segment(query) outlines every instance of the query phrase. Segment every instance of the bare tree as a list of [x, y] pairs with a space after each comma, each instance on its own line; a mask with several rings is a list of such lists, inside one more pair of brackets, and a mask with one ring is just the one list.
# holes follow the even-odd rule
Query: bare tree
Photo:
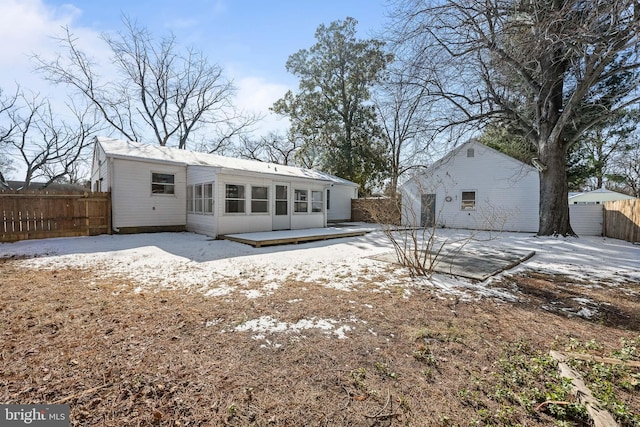
[[236, 154], [243, 158], [285, 165], [298, 165], [297, 156], [301, 149], [303, 144], [302, 140], [296, 138], [289, 132], [285, 134], [275, 132], [271, 132], [266, 136], [262, 136], [255, 138], [246, 136], [241, 138], [241, 143], [236, 149]]
[[613, 160], [614, 169], [613, 171], [621, 185], [621, 188], [615, 188], [636, 197], [640, 197], [640, 135], [636, 134], [629, 137], [629, 150], [622, 152], [618, 152]]
[[424, 73], [409, 64], [405, 64], [401, 69], [392, 69], [379, 87], [373, 98], [390, 158], [390, 182], [387, 190], [394, 194], [397, 190], [399, 178], [406, 172], [425, 163], [425, 154], [429, 151], [434, 133], [431, 120], [431, 103], [432, 99], [429, 95], [429, 84]]
[[5, 174], [14, 169], [12, 165], [12, 160], [8, 155], [9, 142], [10, 142], [16, 128], [16, 124], [12, 119], [12, 114], [15, 108], [19, 93], [19, 87], [17, 87], [16, 92], [12, 95], [5, 96], [4, 92], [0, 88], [0, 147], [3, 151], [0, 151], [0, 187], [9, 188]]
[[[473, 0], [400, 0], [397, 4], [395, 42], [411, 45], [414, 50], [417, 63], [425, 64], [432, 72], [434, 63], [438, 65], [435, 93], [451, 107], [445, 110], [447, 126], [472, 123], [476, 125], [497, 120], [517, 130], [535, 148], [540, 175], [540, 235], [573, 234], [569, 221], [566, 168], [568, 149], [577, 142], [585, 131], [640, 100], [638, 93], [640, 6], [636, 0], [488, 0], [480, 2]], [[615, 92], [603, 90], [614, 79], [622, 79]]]
[[202, 53], [193, 49], [181, 50], [172, 34], [156, 41], [147, 29], [139, 27], [136, 23], [124, 17], [125, 30], [114, 35], [103, 33], [102, 38], [113, 54], [112, 60], [122, 77], [119, 81], [113, 75], [109, 81], [102, 81], [95, 70], [97, 64], [78, 48], [78, 39], [66, 27], [64, 37], [57, 39], [67, 55], [61, 55], [51, 62], [39, 56], [35, 58], [40, 71], [52, 82], [72, 86], [92, 104], [111, 128], [131, 140], [139, 141], [152, 134], [159, 146], [174, 145], [183, 149], [194, 142], [195, 134], [206, 128], [209, 136], [199, 143], [209, 151], [216, 152], [228, 147], [233, 137], [248, 129], [259, 117], [244, 115], [237, 111], [231, 102], [236, 91], [231, 81], [224, 77], [222, 68], [215, 64], [211, 64]]
[[64, 178], [70, 181], [73, 175], [77, 175], [78, 164], [84, 156], [92, 138], [99, 129], [98, 120], [88, 109], [79, 109], [70, 104], [70, 110], [73, 117], [72, 122], [63, 120], [53, 112], [50, 103], [36, 94], [28, 96], [21, 93], [14, 103], [11, 109], [6, 111], [7, 118], [13, 129], [12, 134], [6, 139], [6, 143], [13, 156], [24, 169], [23, 185], [17, 189], [28, 188], [30, 183], [37, 179], [44, 179], [45, 187]]

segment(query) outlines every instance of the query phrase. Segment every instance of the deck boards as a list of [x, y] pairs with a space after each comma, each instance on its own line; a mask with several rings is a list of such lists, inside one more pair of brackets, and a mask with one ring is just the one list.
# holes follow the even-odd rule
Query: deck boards
[[362, 236], [373, 230], [372, 228], [353, 227], [329, 227], [325, 228], [321, 228], [294, 230], [288, 230], [264, 232], [231, 234], [220, 236], [223, 239], [250, 245], [257, 248], [267, 246], [290, 244], [294, 244], [340, 238]]

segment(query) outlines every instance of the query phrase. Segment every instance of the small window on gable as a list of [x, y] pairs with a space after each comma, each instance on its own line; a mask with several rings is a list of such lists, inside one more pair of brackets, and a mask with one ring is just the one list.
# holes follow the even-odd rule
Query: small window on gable
[[461, 200], [461, 210], [475, 210], [476, 208], [476, 192], [474, 191], [462, 191]]
[[175, 194], [175, 175], [171, 174], [159, 173], [152, 173], [151, 188], [153, 194], [164, 194], [171, 195]]
[[474, 149], [472, 148], [468, 148], [467, 151], [467, 157], [469, 158], [473, 158], [474, 156]]

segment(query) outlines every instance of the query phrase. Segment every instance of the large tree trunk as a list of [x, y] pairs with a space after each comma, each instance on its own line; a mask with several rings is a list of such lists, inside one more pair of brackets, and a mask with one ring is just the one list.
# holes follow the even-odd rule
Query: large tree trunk
[[566, 172], [567, 156], [567, 151], [561, 144], [557, 143], [548, 142], [543, 145], [539, 151], [541, 163], [544, 165], [540, 175], [539, 229], [538, 235], [542, 236], [559, 235], [575, 235], [570, 224], [568, 198], [568, 181]]

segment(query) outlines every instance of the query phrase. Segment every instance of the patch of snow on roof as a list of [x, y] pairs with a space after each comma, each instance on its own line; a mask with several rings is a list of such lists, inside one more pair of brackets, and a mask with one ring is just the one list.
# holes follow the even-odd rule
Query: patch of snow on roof
[[230, 170], [276, 175], [306, 179], [321, 180], [344, 185], [357, 186], [357, 184], [342, 178], [316, 170], [244, 159], [234, 158], [200, 152], [196, 152], [170, 147], [166, 147], [108, 138], [98, 137], [97, 142], [108, 156], [145, 160], [151, 160], [195, 166], [206, 166]]

